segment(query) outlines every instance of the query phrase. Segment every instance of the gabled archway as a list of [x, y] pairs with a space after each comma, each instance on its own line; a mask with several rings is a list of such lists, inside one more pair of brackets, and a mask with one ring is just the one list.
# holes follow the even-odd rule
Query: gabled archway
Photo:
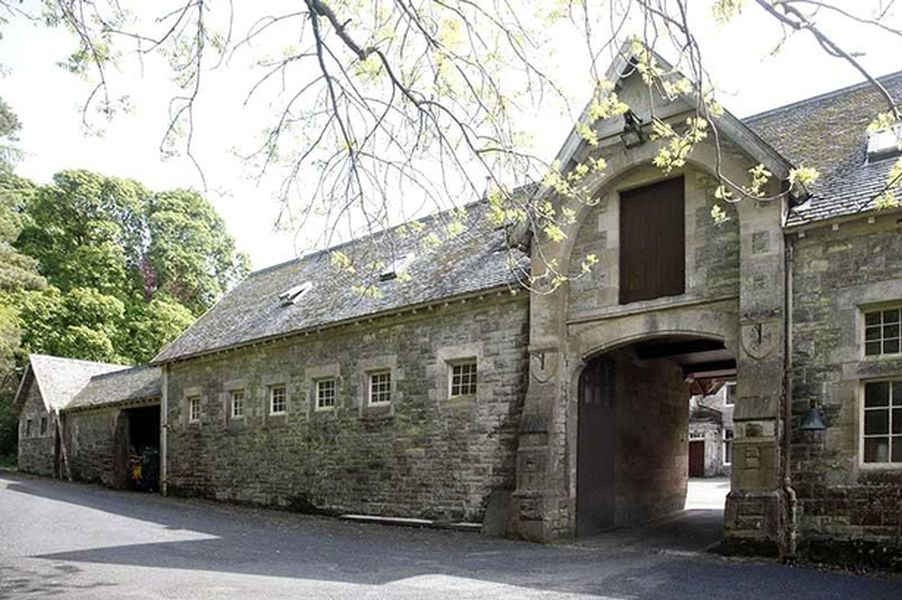
[[576, 536], [583, 537], [618, 527], [628, 527], [684, 510], [688, 481], [688, 422], [690, 393], [710, 390], [715, 382], [736, 377], [736, 360], [721, 340], [687, 335], [669, 335], [643, 338], [593, 356], [581, 371], [577, 382], [576, 485]]

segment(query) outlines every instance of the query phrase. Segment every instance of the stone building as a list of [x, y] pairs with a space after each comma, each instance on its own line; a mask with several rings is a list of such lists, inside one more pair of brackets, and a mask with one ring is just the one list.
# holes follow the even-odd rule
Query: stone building
[[76, 394], [84, 388], [93, 376], [126, 368], [120, 365], [70, 359], [37, 354], [31, 354], [13, 404], [19, 415], [18, 452], [18, 466], [20, 470], [45, 475], [60, 476], [63, 450], [61, 443], [60, 411], [70, 403]]
[[[899, 152], [885, 134], [867, 136], [867, 125], [883, 105], [870, 85], [853, 86], [741, 120], [727, 112], [715, 121], [721, 146], [708, 139], [695, 146], [684, 166], [665, 175], [652, 165], [658, 145], [649, 139], [650, 116], [678, 124], [695, 112], [692, 98], [650, 94], [629, 59], [613, 65], [607, 76], [643, 126], [615, 119], [599, 124], [593, 145], [573, 130], [557, 157], [565, 168], [589, 158], [604, 158], [608, 169], [588, 176], [597, 202], [589, 207], [542, 189], [535, 192], [576, 216], [561, 242], [532, 236], [521, 254], [481, 217], [485, 204], [469, 206], [470, 230], [427, 252], [415, 232], [399, 240], [371, 295], [352, 293], [353, 278], [330, 265], [329, 250], [253, 273], [159, 355], [160, 487], [165, 492], [292, 508], [490, 523], [510, 536], [547, 541], [627, 526], [683, 508], [688, 472], [690, 391], [696, 382], [735, 380], [730, 491], [724, 515], [725, 549], [875, 562], [898, 567], [902, 550], [902, 357], [899, 332], [902, 303], [902, 241], [899, 209], [876, 210], [874, 203]], [[116, 436], [121, 406], [76, 408], [64, 429], [74, 457], [112, 452], [94, 438]], [[727, 222], [712, 220], [718, 172], [740, 183], [759, 164], [773, 174], [765, 193], [794, 192], [775, 201], [744, 201], [726, 206]], [[577, 273], [589, 252], [599, 259], [591, 274], [543, 294], [528, 294], [518, 285], [525, 269], [538, 276], [552, 263]], [[789, 185], [789, 171], [798, 166], [815, 167], [822, 176], [805, 195]], [[881, 80], [897, 98], [902, 94], [902, 72]], [[339, 250], [358, 259], [372, 246], [354, 241]], [[71, 472], [108, 482], [116, 478], [80, 466]], [[441, 228], [443, 214], [428, 224]]]
[[147, 366], [120, 369], [95, 376], [76, 394], [63, 411], [61, 435], [66, 452], [65, 463], [67, 477], [82, 481], [95, 482], [122, 489], [139, 487], [141, 481], [133, 471], [138, 460], [144, 469], [143, 479], [147, 489], [158, 489], [157, 477], [160, 433], [160, 368]]
[[734, 434], [732, 415], [736, 394], [736, 385], [732, 382], [725, 382], [716, 392], [705, 394], [694, 394], [689, 399], [689, 426], [688, 473], [689, 477], [720, 477], [729, 476], [732, 462], [732, 442]]

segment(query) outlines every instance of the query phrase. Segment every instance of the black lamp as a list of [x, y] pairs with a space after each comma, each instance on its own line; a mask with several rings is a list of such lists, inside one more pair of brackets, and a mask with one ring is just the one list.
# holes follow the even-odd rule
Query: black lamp
[[802, 420], [800, 427], [801, 431], [824, 431], [826, 428], [822, 418], [822, 413], [821, 409], [815, 406], [810, 406], [807, 410]]
[[630, 110], [624, 113], [624, 127], [620, 136], [626, 148], [629, 149], [645, 144], [646, 138], [641, 128], [643, 122]]

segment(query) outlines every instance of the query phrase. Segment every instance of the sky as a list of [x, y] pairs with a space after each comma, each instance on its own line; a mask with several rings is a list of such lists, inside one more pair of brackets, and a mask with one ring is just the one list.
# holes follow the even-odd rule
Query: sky
[[[111, 175], [133, 178], [156, 190], [184, 187], [203, 189], [203, 183], [191, 161], [183, 156], [162, 160], [159, 148], [172, 89], [164, 67], [147, 61], [142, 70], [134, 64], [115, 74], [119, 90], [127, 90], [132, 109], [106, 125], [103, 136], [87, 133], [81, 124], [81, 106], [91, 85], [58, 66], [74, 47], [66, 31], [14, 20], [2, 28], [0, 59], [5, 74], [0, 78], [0, 93], [22, 121], [19, 146], [25, 154], [16, 172], [38, 182], [47, 183], [56, 171], [80, 167]], [[240, 249], [248, 253], [256, 270], [308, 252], [320, 231], [273, 231], [280, 207], [274, 197], [276, 180], [257, 181], [235, 153], [254, 144], [270, 105], [260, 101], [243, 107], [242, 100], [254, 76], [248, 61], [234, 60], [226, 68], [207, 73], [197, 113], [196, 154], [206, 176], [206, 195], [221, 214]], [[707, 16], [707, 2], [692, 1], [690, 7], [708, 70], [717, 83], [721, 104], [739, 117], [745, 116], [862, 81], [861, 75], [845, 62], [826, 57], [810, 35], [802, 33], [791, 37], [776, 55], [771, 53], [781, 36], [778, 26], [750, 1], [741, 16], [726, 26], [714, 25]], [[847, 46], [870, 72], [879, 75], [902, 70], [902, 38], [875, 32], [823, 14], [817, 23]], [[572, 123], [552, 110], [528, 118], [538, 151], [551, 159], [562, 144]], [[568, 59], [571, 40], [562, 39], [558, 53], [560, 80], [570, 82], [575, 98], [588, 95], [592, 85], [579, 61]], [[857, 0], [843, 3], [852, 10], [880, 3]], [[238, 15], [235, 28], [247, 27], [249, 15]]]

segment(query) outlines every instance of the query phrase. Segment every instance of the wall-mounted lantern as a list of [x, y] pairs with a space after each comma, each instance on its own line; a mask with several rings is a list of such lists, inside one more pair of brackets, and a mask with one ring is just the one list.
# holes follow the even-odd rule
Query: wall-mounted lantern
[[624, 128], [620, 136], [626, 148], [629, 149], [640, 146], [646, 142], [646, 137], [642, 129], [642, 120], [629, 109], [624, 115]]
[[802, 420], [800, 427], [801, 431], [808, 431], [813, 432], [824, 431], [826, 427], [823, 421], [821, 408], [814, 406], [810, 406], [806, 412]]

